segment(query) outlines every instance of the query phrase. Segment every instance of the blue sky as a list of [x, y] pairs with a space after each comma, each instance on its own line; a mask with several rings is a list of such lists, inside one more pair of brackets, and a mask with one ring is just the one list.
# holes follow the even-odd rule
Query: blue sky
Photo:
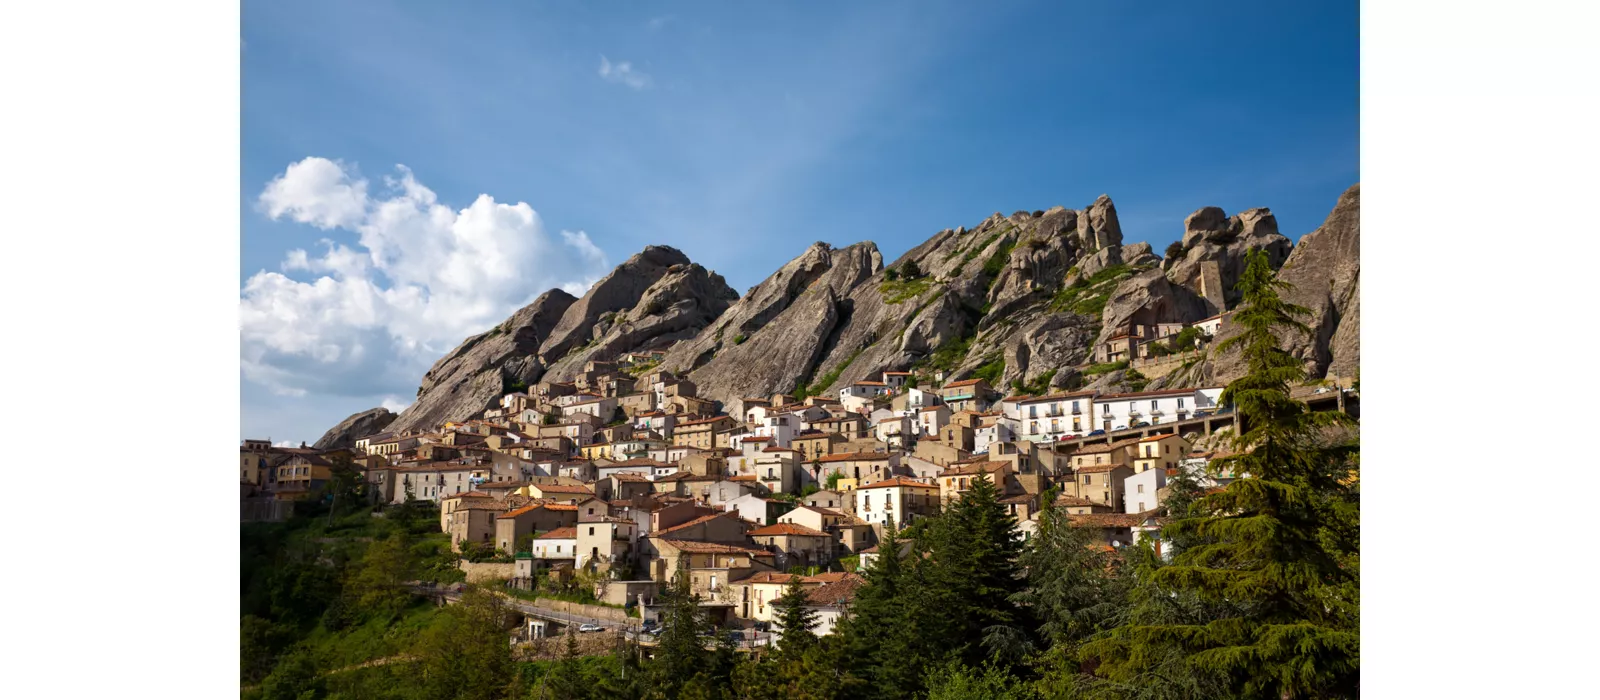
[[1180, 235], [1184, 216], [1202, 206], [1271, 207], [1292, 239], [1317, 227], [1343, 189], [1359, 180], [1359, 3], [887, 2], [731, 3], [625, 2], [372, 3], [247, 0], [242, 6], [241, 436], [308, 442], [354, 410], [409, 402], [426, 367], [471, 332], [482, 331], [549, 286], [579, 289], [646, 244], [673, 244], [744, 291], [815, 240], [843, 245], [873, 239], [889, 260], [941, 229], [974, 224], [993, 212], [1084, 206], [1104, 192], [1115, 200], [1127, 242], [1148, 241], [1159, 251]]

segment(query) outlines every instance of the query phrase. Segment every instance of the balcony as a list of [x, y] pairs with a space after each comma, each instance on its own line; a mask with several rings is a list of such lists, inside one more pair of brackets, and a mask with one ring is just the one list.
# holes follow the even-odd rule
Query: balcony
[[1130, 407], [1127, 414], [1131, 417], [1135, 417], [1139, 416], [1143, 414], [1141, 410], [1136, 408]]
[[1076, 416], [1077, 415], [1081, 415], [1082, 411], [1080, 408], [1075, 407], [1071, 409], [1071, 414]]
[[1048, 417], [1060, 417], [1064, 415], [1064, 412], [1059, 408], [1051, 408], [1045, 415]]

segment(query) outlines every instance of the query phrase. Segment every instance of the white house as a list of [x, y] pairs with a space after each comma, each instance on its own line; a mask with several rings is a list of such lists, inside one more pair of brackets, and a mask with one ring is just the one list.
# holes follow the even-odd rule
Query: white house
[[1017, 439], [1013, 422], [1002, 415], [991, 422], [976, 429], [974, 440], [974, 454], [986, 454], [992, 444], [1011, 442]]
[[1129, 514], [1140, 513], [1156, 508], [1160, 503], [1157, 493], [1167, 484], [1167, 474], [1164, 468], [1153, 468], [1126, 477], [1123, 482], [1124, 496], [1123, 500], [1124, 512]]
[[1145, 392], [1104, 395], [1093, 399], [1094, 422], [1099, 429], [1110, 431], [1128, 428], [1140, 423], [1155, 425], [1183, 421], [1194, 417], [1196, 411], [1215, 411], [1218, 407], [1217, 401], [1223, 391], [1223, 387], [1173, 389]]
[[618, 406], [617, 399], [608, 397], [599, 397], [568, 404], [562, 407], [562, 416], [570, 416], [580, 413], [584, 413], [592, 416], [603, 422], [608, 422], [614, 415]]
[[903, 449], [909, 438], [913, 438], [912, 423], [907, 416], [891, 416], [878, 419], [874, 427], [874, 436], [888, 445], [890, 449]]
[[941, 404], [924, 406], [916, 410], [915, 417], [915, 423], [912, 427], [913, 432], [919, 436], [924, 435], [937, 436], [945, 425], [950, 422], [952, 414], [948, 406]]
[[799, 432], [801, 419], [787, 412], [777, 412], [763, 417], [759, 426], [754, 429], [755, 435], [770, 438], [768, 446], [788, 447], [794, 435]]
[[911, 372], [897, 371], [884, 371], [882, 374], [882, 380], [891, 392], [903, 388], [911, 376]]
[[856, 500], [856, 515], [870, 524], [876, 525], [892, 522], [898, 527], [906, 526], [914, 517], [937, 514], [939, 507], [939, 487], [935, 484], [927, 483], [904, 477], [894, 477], [881, 481], [865, 485], [852, 492]]
[[846, 394], [841, 390], [840, 405], [844, 411], [861, 414], [865, 414], [872, 410], [873, 403], [873, 396], [857, 394]]
[[853, 396], [871, 399], [889, 394], [890, 390], [885, 382], [879, 381], [861, 380], [850, 384], [840, 390], [840, 398], [842, 402], [846, 396]]
[[908, 388], [906, 392], [906, 412], [913, 413], [927, 407], [943, 404], [938, 394], [917, 388]]
[[1213, 337], [1217, 336], [1220, 330], [1220, 326], [1227, 316], [1230, 316], [1232, 312], [1226, 312], [1197, 322], [1192, 325], [1197, 328], [1206, 335]]
[[1037, 442], [1052, 442], [1071, 437], [1081, 437], [1095, 429], [1092, 418], [1095, 405], [1094, 392], [1072, 392], [1033, 397], [1020, 397], [1006, 402], [1011, 404], [1021, 427], [1020, 439]]
[[548, 560], [572, 560], [576, 558], [577, 552], [577, 532], [575, 527], [562, 527], [545, 533], [535, 538], [532, 544], [532, 554], [535, 559]]

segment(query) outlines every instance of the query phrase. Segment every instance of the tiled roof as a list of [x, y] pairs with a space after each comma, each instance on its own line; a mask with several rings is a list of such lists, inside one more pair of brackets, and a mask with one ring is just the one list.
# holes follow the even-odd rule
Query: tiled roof
[[605, 468], [620, 467], [646, 466], [653, 467], [662, 467], [673, 466], [671, 463], [663, 462], [648, 458], [635, 458], [616, 462], [606, 466]]
[[990, 473], [1004, 470], [1010, 466], [1009, 462], [989, 461], [974, 461], [951, 465], [940, 472], [939, 476], [943, 477], [976, 474], [981, 471]]
[[1137, 444], [1141, 438], [1132, 438], [1107, 444], [1097, 445], [1083, 448], [1076, 451], [1074, 455], [1109, 453], [1118, 449], [1122, 449]]
[[1169, 433], [1167, 434], [1161, 434], [1153, 435], [1143, 438], [1138, 442], [1150, 442], [1168, 438], [1182, 437], [1174, 433]]
[[441, 499], [441, 501], [445, 501], [463, 498], [494, 498], [492, 495], [478, 491], [469, 491], [463, 493], [455, 494]]
[[945, 384], [943, 388], [957, 388], [976, 385], [984, 380], [979, 379], [969, 379]]
[[764, 549], [730, 544], [655, 537], [653, 538], [670, 545], [684, 552], [695, 553], [728, 554], [770, 555], [771, 553]]
[[1069, 514], [1067, 517], [1071, 527], [1090, 528], [1129, 528], [1141, 525], [1146, 520], [1156, 515], [1157, 511], [1152, 510], [1133, 514], [1121, 513]]
[[1078, 473], [1099, 473], [1112, 471], [1121, 468], [1132, 468], [1125, 464], [1112, 463], [1110, 464], [1102, 464], [1086, 465], [1073, 469]]
[[1001, 499], [997, 502], [1004, 504], [1014, 504], [1031, 503], [1036, 496], [1033, 494], [1024, 494]]
[[1117, 400], [1147, 397], [1187, 395], [1193, 394], [1199, 388], [1179, 388], [1142, 392], [1111, 394], [1102, 395], [1096, 398], [1096, 402], [1111, 400]]
[[542, 493], [551, 493], [584, 494], [593, 495], [593, 491], [589, 488], [585, 486], [573, 485], [550, 484], [535, 486]]
[[1062, 494], [1055, 500], [1054, 505], [1063, 507], [1108, 506], [1108, 504], [1098, 503], [1085, 498]]
[[760, 536], [798, 536], [831, 537], [826, 533], [793, 523], [779, 523], [755, 529], [748, 533], [751, 537]]
[[609, 477], [618, 481], [631, 482], [647, 482], [651, 481], [644, 475], [631, 472], [620, 472], [622, 473], [613, 474]]
[[938, 489], [936, 485], [929, 484], [904, 477], [899, 476], [888, 479], [860, 487], [862, 490], [878, 488], [897, 487], [911, 487], [933, 489]]
[[733, 419], [728, 416], [713, 416], [713, 417], [701, 419], [679, 422], [677, 424], [677, 428], [681, 429], [686, 427], [711, 424], [720, 421]]
[[813, 606], [829, 606], [848, 605], [856, 596], [861, 586], [865, 584], [865, 579], [853, 574], [844, 574], [844, 578], [807, 591], [808, 603]]
[[794, 578], [800, 578], [803, 584], [806, 579], [795, 574], [775, 571], [763, 571], [737, 581], [742, 584], [787, 584]]
[[758, 480], [758, 476], [754, 474], [742, 474], [740, 475], [736, 475], [728, 478], [729, 481], [742, 482], [753, 482]]
[[1081, 392], [1067, 392], [1037, 396], [1027, 395], [1022, 395], [1007, 397], [1004, 401], [1023, 404], [1045, 401], [1053, 401], [1074, 398], [1083, 398], [1095, 396], [1096, 392], [1092, 391], [1085, 391]]
[[670, 533], [682, 530], [706, 523], [712, 520], [729, 516], [728, 512], [723, 512], [700, 517], [654, 533], [654, 536], [664, 536]]
[[575, 539], [577, 535], [576, 527], [563, 527], [555, 529], [540, 535], [535, 539]]
[[766, 447], [761, 451], [765, 452], [789, 452], [793, 453], [797, 451], [790, 448], [786, 448], [774, 445]]
[[863, 460], [886, 460], [890, 458], [890, 453], [864, 452], [856, 452], [852, 453], [842, 453], [826, 455], [819, 458], [818, 461], [823, 462], [833, 462]]

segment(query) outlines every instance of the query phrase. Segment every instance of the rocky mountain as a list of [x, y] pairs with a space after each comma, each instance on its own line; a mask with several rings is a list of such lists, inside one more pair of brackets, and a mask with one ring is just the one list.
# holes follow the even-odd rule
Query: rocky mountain
[[395, 420], [398, 416], [385, 408], [379, 407], [351, 415], [326, 432], [312, 447], [318, 450], [329, 450], [353, 447], [356, 440], [381, 432]]
[[434, 364], [424, 376], [415, 401], [390, 425], [390, 430], [427, 429], [446, 421], [464, 420], [482, 411], [504, 393], [505, 388], [515, 382], [532, 383], [545, 371], [537, 351], [556, 328], [563, 315], [577, 300], [565, 291], [552, 288], [493, 329], [469, 338]]
[[549, 290], [494, 329], [470, 338], [437, 362], [424, 377], [416, 399], [390, 426], [391, 430], [428, 428], [447, 421], [461, 421], [479, 415], [513, 385], [530, 385], [545, 377], [567, 381], [590, 359], [611, 359], [622, 353], [656, 347], [693, 337], [726, 310], [738, 296], [719, 275], [691, 262], [680, 250], [665, 246], [650, 246], [621, 264], [578, 299], [559, 289]]
[[[1256, 208], [1230, 215], [1217, 207], [1203, 207], [1185, 219], [1183, 237], [1158, 257], [1147, 243], [1124, 244], [1114, 202], [1104, 194], [1084, 208], [995, 213], [970, 228], [944, 229], [888, 264], [872, 241], [837, 248], [818, 241], [740, 297], [718, 276], [667, 246], [651, 246], [630, 258], [578, 299], [553, 289], [494, 329], [469, 339], [436, 363], [422, 381], [417, 400], [389, 426], [391, 430], [424, 427], [478, 415], [511, 385], [572, 378], [591, 359], [611, 360], [626, 352], [671, 346], [661, 366], [692, 378], [701, 396], [730, 404], [737, 398], [783, 392], [822, 393], [890, 369], [944, 374], [946, 381], [982, 376], [1001, 390], [1088, 387], [1111, 391], [1136, 389], [1121, 370], [1080, 375], [1095, 346], [1135, 323], [1194, 323], [1236, 305], [1235, 285], [1247, 250], [1262, 249], [1295, 287], [1291, 300], [1313, 309], [1312, 333], [1284, 339], [1315, 376], [1352, 374], [1359, 363], [1359, 184], [1344, 194], [1323, 226], [1292, 246], [1269, 209]], [[1149, 387], [1223, 383], [1239, 371], [1227, 358], [1207, 357], [1148, 383]]]

